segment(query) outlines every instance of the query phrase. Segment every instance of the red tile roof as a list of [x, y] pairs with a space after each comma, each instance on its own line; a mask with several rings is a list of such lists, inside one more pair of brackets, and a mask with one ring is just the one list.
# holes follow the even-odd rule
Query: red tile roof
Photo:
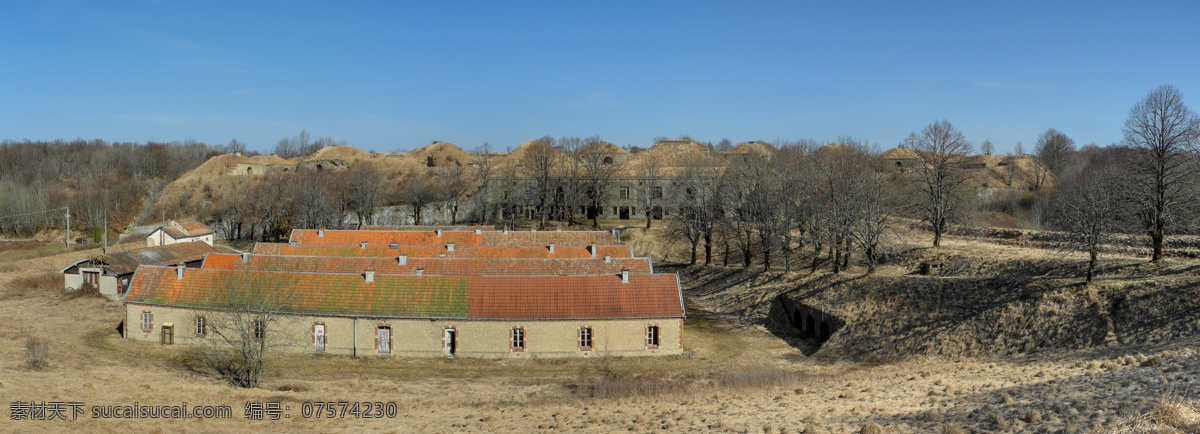
[[619, 240], [610, 233], [602, 231], [555, 231], [523, 232], [511, 231], [506, 234], [502, 231], [484, 231], [480, 234], [471, 231], [455, 231], [443, 230], [440, 237], [436, 230], [410, 231], [315, 230], [305, 229], [295, 229], [288, 240], [303, 244], [357, 244], [365, 241], [369, 244], [385, 245], [395, 243], [402, 245], [445, 245], [452, 242], [458, 246], [477, 245], [500, 246], [546, 246], [550, 244], [573, 246], [584, 246], [592, 244], [617, 245]]
[[586, 275], [619, 274], [623, 268], [633, 274], [648, 274], [653, 272], [649, 258], [613, 258], [609, 264], [600, 258], [572, 259], [474, 259], [408, 258], [405, 265], [399, 265], [396, 257], [325, 257], [250, 255], [244, 263], [240, 254], [209, 254], [204, 262], [203, 268], [271, 271], [332, 273], [359, 273], [371, 268], [378, 274], [390, 274], [405, 275], [415, 274], [417, 268], [422, 268], [424, 275]]
[[484, 231], [482, 245], [527, 246], [547, 245], [552, 242], [558, 245], [586, 246], [594, 243], [602, 245], [616, 245], [620, 243], [617, 237], [606, 231], [539, 231], [535, 232], [529, 231], [510, 231], [506, 234], [502, 231]]
[[207, 269], [187, 269], [182, 280], [176, 279], [176, 269], [172, 267], [139, 267], [124, 302], [202, 308], [240, 308], [229, 301], [249, 290], [262, 291], [265, 296], [256, 298], [252, 302], [273, 304], [279, 311], [293, 313], [406, 317], [466, 317], [468, 301], [466, 281], [463, 277], [377, 276], [375, 282], [367, 283], [362, 275], [299, 273], [255, 272]]
[[494, 276], [476, 277], [472, 279], [471, 298], [468, 317], [475, 319], [581, 319], [606, 318], [684, 317], [677, 277], [672, 274], [649, 275], [629, 275], [629, 283], [622, 283], [620, 276], [544, 276], [522, 277]]
[[302, 244], [340, 244], [344, 245], [357, 244], [365, 241], [369, 244], [386, 245], [394, 242], [403, 245], [418, 245], [433, 246], [444, 245], [451, 242], [461, 246], [482, 244], [482, 236], [476, 234], [472, 231], [443, 231], [441, 237], [434, 231], [372, 231], [350, 230], [315, 230], [297, 229], [292, 231], [290, 240]]
[[159, 227], [174, 238], [177, 239], [213, 234], [212, 230], [202, 223], [196, 222], [188, 222], [184, 223], [170, 223]]
[[[425, 246], [401, 245], [394, 249], [386, 245], [369, 245], [365, 248], [355, 245], [298, 244], [294, 248], [285, 243], [256, 243], [254, 254], [267, 255], [307, 256], [360, 257], [394, 257], [404, 253], [410, 258], [438, 258], [440, 253], [445, 253], [445, 258], [506, 258], [523, 259], [546, 258], [593, 258], [589, 246], [555, 246], [555, 253], [551, 254], [548, 247], [534, 246], [460, 246], [456, 244], [456, 250], [451, 252], [441, 245]], [[632, 248], [628, 246], [612, 246], [598, 245], [596, 258], [601, 258], [606, 255], [616, 258], [633, 258]]]
[[177, 280], [175, 268], [142, 266], [135, 276], [125, 299], [126, 303], [195, 307], [228, 307], [221, 294], [241, 288], [274, 289], [284, 296], [283, 312], [304, 314], [391, 317], [488, 319], [516, 320], [533, 319], [683, 318], [684, 314], [677, 277], [671, 274], [631, 275], [627, 284], [618, 276], [415, 276], [375, 275], [372, 283], [359, 274], [292, 273], [206, 269], [187, 269], [182, 280]]
[[495, 230], [495, 226], [490, 225], [480, 226], [395, 226], [373, 225], [360, 225], [359, 230], [386, 231], [433, 231], [437, 229], [458, 231], [469, 230], [473, 231], [476, 227], [486, 231]]

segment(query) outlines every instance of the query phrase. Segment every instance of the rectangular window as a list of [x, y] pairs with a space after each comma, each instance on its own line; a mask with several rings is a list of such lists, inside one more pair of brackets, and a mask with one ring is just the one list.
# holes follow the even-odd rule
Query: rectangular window
[[511, 336], [511, 351], [523, 351], [525, 348], [525, 333], [523, 327], [516, 327], [512, 329]]
[[647, 346], [651, 348], [657, 348], [659, 345], [659, 326], [648, 326], [646, 338]]
[[253, 335], [254, 339], [260, 340], [264, 339], [265, 333], [265, 323], [261, 320], [253, 320], [252, 325], [253, 331]]
[[652, 197], [655, 199], [662, 199], [663, 197], [663, 187], [659, 186], [656, 186], [652, 188]]
[[206, 318], [202, 316], [197, 316], [195, 319], [195, 334], [199, 336], [206, 336]]
[[579, 331], [579, 346], [581, 350], [591, 350], [593, 345], [593, 331], [591, 327], [581, 327]]
[[619, 199], [624, 200], [628, 200], [630, 197], [630, 188], [627, 186], [620, 186], [619, 189]]
[[534, 194], [534, 189], [531, 187], [525, 187], [524, 192], [526, 200], [527, 199], [532, 199]]
[[145, 310], [142, 314], [142, 332], [148, 332], [152, 331], [152, 313]]

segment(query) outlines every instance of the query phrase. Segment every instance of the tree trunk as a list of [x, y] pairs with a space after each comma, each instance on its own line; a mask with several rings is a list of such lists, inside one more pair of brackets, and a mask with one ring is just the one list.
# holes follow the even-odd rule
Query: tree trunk
[[729, 243], [727, 238], [723, 237], [724, 248], [723, 267], [729, 267], [730, 248]]
[[1163, 258], [1163, 249], [1165, 229], [1165, 220], [1161, 218], [1158, 218], [1155, 223], [1154, 229], [1152, 233], [1153, 252], [1151, 262], [1156, 263], [1162, 262]]
[[1091, 285], [1093, 278], [1093, 274], [1097, 261], [1097, 253], [1094, 249], [1089, 252], [1089, 262], [1086, 274], [1085, 285]]
[[771, 265], [771, 250], [768, 248], [764, 250], [764, 272], [769, 272]]
[[691, 257], [689, 265], [695, 265], [697, 261], [697, 257], [698, 243], [692, 243], [691, 246]]
[[943, 228], [943, 221], [939, 219], [933, 224], [934, 234], [933, 247], [940, 247], [940, 241], [942, 236]]
[[706, 233], [704, 236], [705, 244], [705, 266], [712, 265], [712, 250], [713, 248], [712, 237], [710, 233]]
[[830, 256], [832, 261], [833, 267], [832, 273], [839, 274], [841, 270], [841, 254], [842, 244], [841, 239], [839, 236], [830, 247]]
[[810, 275], [815, 274], [817, 271], [819, 267], [819, 256], [814, 256], [812, 262], [812, 267], [810, 273]]

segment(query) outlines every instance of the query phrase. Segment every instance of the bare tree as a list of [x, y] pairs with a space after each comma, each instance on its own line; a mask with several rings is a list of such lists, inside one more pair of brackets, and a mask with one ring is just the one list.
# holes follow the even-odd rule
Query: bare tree
[[[591, 143], [576, 137], [563, 137], [558, 140], [558, 145], [562, 152], [562, 167], [563, 176], [556, 190], [555, 201], [560, 219], [566, 220], [568, 226], [574, 226], [576, 211], [587, 200], [584, 196], [584, 156], [585, 148]], [[595, 139], [589, 137], [588, 141]]]
[[712, 251], [716, 225], [723, 217], [720, 205], [721, 193], [719, 189], [721, 182], [720, 169], [710, 157], [701, 157], [687, 163], [683, 174], [679, 181], [682, 195], [671, 195], [675, 200], [674, 207], [678, 216], [674, 221], [671, 231], [676, 237], [686, 239], [691, 245], [691, 265], [696, 263], [696, 250], [699, 242], [704, 241], [705, 259], [704, 265], [711, 265], [713, 257]]
[[285, 335], [288, 328], [285, 324], [292, 320], [284, 314], [290, 309], [295, 295], [289, 288], [295, 287], [295, 278], [284, 275], [267, 275], [260, 273], [239, 273], [229, 275], [222, 281], [211, 287], [211, 293], [205, 295], [205, 303], [211, 305], [212, 310], [198, 311], [194, 323], [196, 327], [203, 327], [206, 334], [217, 338], [201, 340], [201, 346], [191, 353], [192, 359], [211, 369], [235, 386], [245, 388], [257, 387], [263, 376], [266, 358], [269, 353], [294, 340]]
[[754, 238], [759, 210], [756, 201], [762, 198], [756, 194], [759, 184], [763, 179], [761, 174], [766, 162], [758, 158], [748, 158], [745, 163], [728, 169], [722, 179], [723, 187], [719, 190], [722, 194], [720, 202], [730, 207], [731, 215], [720, 221], [728, 227], [728, 232], [734, 235], [737, 246], [742, 255], [743, 268], [749, 268], [753, 260], [753, 250]]
[[913, 133], [905, 140], [905, 144], [919, 155], [923, 163], [915, 169], [912, 183], [918, 190], [922, 198], [921, 205], [924, 219], [931, 225], [934, 232], [933, 247], [939, 247], [947, 222], [955, 218], [961, 213], [963, 204], [960, 189], [967, 180], [962, 165], [963, 158], [971, 152], [972, 146], [958, 130], [954, 128], [947, 119], [933, 123], [924, 128], [920, 135]]
[[1165, 236], [1178, 208], [1193, 199], [1190, 184], [1196, 175], [1196, 169], [1193, 164], [1200, 130], [1200, 118], [1182, 102], [1182, 94], [1173, 85], [1164, 85], [1151, 92], [1131, 109], [1123, 130], [1125, 144], [1139, 151], [1139, 157], [1130, 162], [1133, 181], [1137, 188], [1141, 216], [1153, 244], [1152, 262], [1161, 262], [1163, 258], [1163, 245]]
[[549, 209], [553, 201], [555, 190], [554, 175], [559, 162], [559, 151], [554, 147], [553, 140], [545, 137], [529, 144], [523, 159], [523, 163], [527, 172], [534, 182], [534, 191], [536, 207], [539, 218], [539, 227], [545, 228], [549, 214]]
[[384, 179], [375, 168], [364, 163], [360, 163], [351, 167], [348, 174], [348, 188], [351, 200], [351, 207], [356, 215], [360, 225], [365, 224], [369, 225], [374, 223], [374, 214], [383, 205], [384, 195]]
[[1021, 142], [1017, 142], [1014, 148], [1014, 150], [1015, 156], [1019, 157], [1024, 155], [1025, 154], [1024, 150], [1023, 145]]
[[980, 144], [980, 149], [984, 154], [989, 156], [993, 154], [994, 150], [994, 146], [989, 140], [985, 140]]
[[485, 225], [488, 224], [491, 214], [492, 198], [493, 190], [491, 181], [493, 162], [489, 143], [485, 142], [474, 149], [474, 154], [477, 166], [474, 178], [478, 192], [472, 197], [476, 202], [475, 208], [479, 211], [481, 223]]
[[468, 200], [470, 195], [475, 189], [477, 184], [472, 173], [466, 167], [458, 165], [448, 165], [438, 169], [438, 178], [441, 186], [440, 190], [443, 195], [442, 199], [449, 208], [451, 216], [451, 224], [456, 225], [458, 221], [457, 219], [462, 203]]
[[1052, 174], [1057, 179], [1066, 177], [1069, 164], [1075, 152], [1075, 142], [1065, 134], [1051, 127], [1040, 136], [1035, 146], [1035, 154]]
[[296, 176], [289, 188], [293, 206], [292, 217], [295, 227], [301, 228], [340, 227], [341, 216], [337, 207], [337, 201], [333, 198], [329, 184], [330, 178], [326, 173], [313, 172]]
[[637, 197], [638, 206], [642, 208], [646, 219], [646, 229], [651, 229], [653, 219], [661, 219], [664, 208], [665, 186], [662, 181], [661, 164], [658, 156], [653, 154], [646, 154], [640, 158], [641, 166], [637, 168], [637, 175], [640, 179]]
[[725, 152], [729, 151], [733, 149], [733, 145], [731, 140], [727, 138], [722, 138], [715, 146], [715, 150], [719, 152]]
[[1029, 191], [1034, 192], [1040, 191], [1051, 178], [1053, 174], [1050, 168], [1048, 167], [1039, 160], [1034, 160], [1031, 168], [1027, 171], [1021, 170], [1019, 171], [1025, 180], [1029, 182]]
[[427, 206], [436, 201], [443, 195], [440, 183], [433, 181], [429, 173], [423, 173], [416, 171], [412, 171], [408, 175], [399, 189], [400, 201], [410, 206], [413, 213], [413, 225], [421, 225], [423, 221], [423, 212]]
[[1077, 175], [1060, 187], [1054, 206], [1056, 212], [1053, 224], [1058, 228], [1074, 235], [1076, 247], [1088, 253], [1089, 259], [1086, 271], [1085, 284], [1091, 284], [1098, 260], [1099, 248], [1109, 233], [1115, 229], [1124, 208], [1117, 175], [1112, 169], [1096, 168]]
[[583, 169], [583, 191], [587, 198], [592, 211], [593, 227], [598, 227], [598, 216], [608, 199], [613, 177], [616, 173], [617, 167], [612, 158], [612, 154], [608, 150], [608, 144], [602, 141], [597, 137], [589, 138], [588, 142], [579, 154]]

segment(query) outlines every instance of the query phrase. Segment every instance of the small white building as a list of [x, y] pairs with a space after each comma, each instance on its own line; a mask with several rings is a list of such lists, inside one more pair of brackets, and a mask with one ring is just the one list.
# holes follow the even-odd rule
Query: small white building
[[188, 242], [171, 245], [142, 248], [121, 252], [107, 254], [97, 257], [83, 259], [62, 270], [65, 290], [71, 291], [80, 289], [85, 283], [95, 286], [101, 294], [111, 299], [116, 298], [126, 291], [131, 280], [139, 265], [156, 265], [165, 266], [182, 264], [190, 268], [200, 268], [207, 254], [218, 252], [211, 246], [201, 242]]
[[214, 239], [214, 232], [202, 223], [196, 222], [178, 223], [172, 220], [166, 224], [158, 227], [146, 237], [147, 247], [161, 246], [194, 241], [200, 241], [212, 246]]

